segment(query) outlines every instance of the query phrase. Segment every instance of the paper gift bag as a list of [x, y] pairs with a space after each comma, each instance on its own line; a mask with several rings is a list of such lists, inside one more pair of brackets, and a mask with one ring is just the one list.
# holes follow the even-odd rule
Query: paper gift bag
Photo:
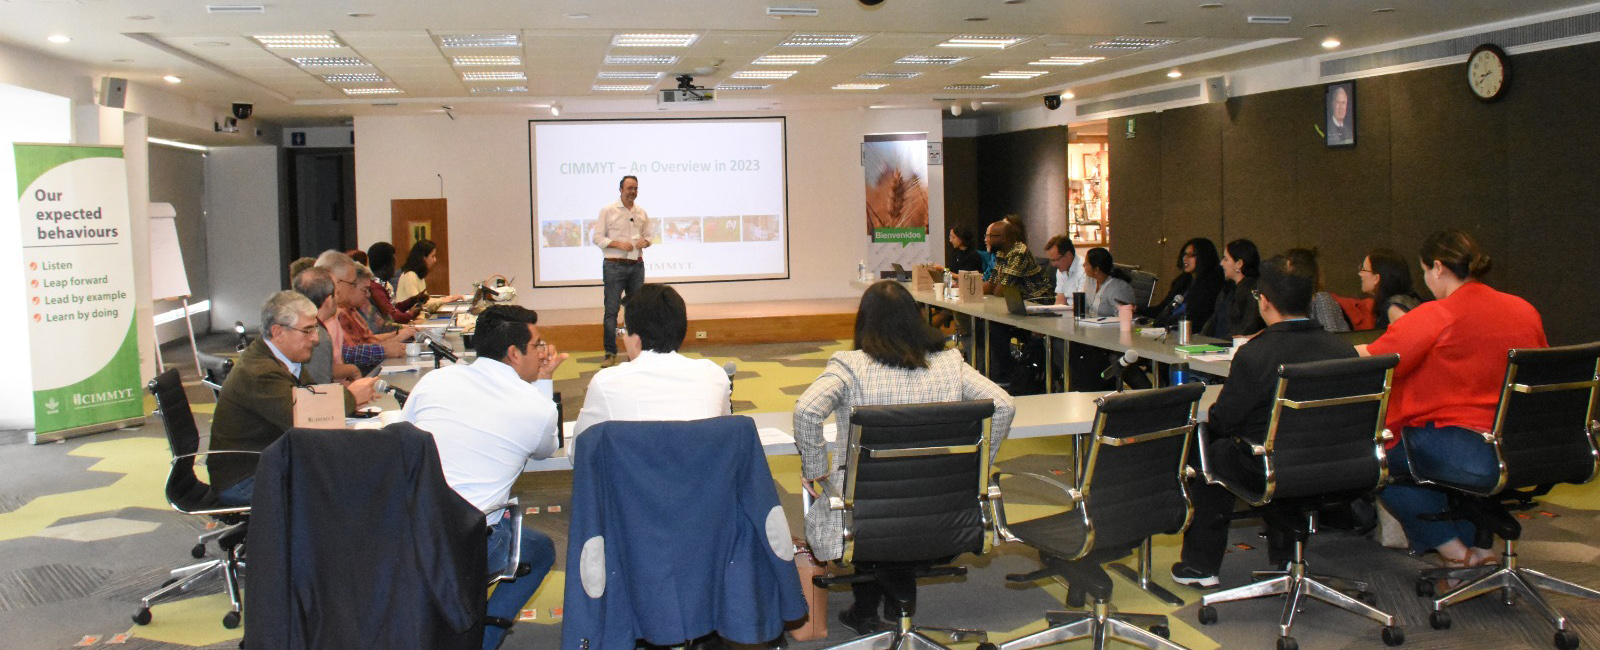
[[918, 264], [913, 268], [912, 279], [913, 284], [912, 289], [915, 291], [931, 291], [935, 282], [940, 281], [934, 279], [934, 265], [930, 264]]
[[293, 389], [294, 408], [292, 427], [297, 428], [326, 429], [345, 429], [344, 388], [338, 384], [320, 384], [309, 386], [301, 386]]
[[960, 302], [978, 302], [982, 300], [983, 294], [983, 286], [982, 273], [977, 271], [965, 271], [960, 274]]

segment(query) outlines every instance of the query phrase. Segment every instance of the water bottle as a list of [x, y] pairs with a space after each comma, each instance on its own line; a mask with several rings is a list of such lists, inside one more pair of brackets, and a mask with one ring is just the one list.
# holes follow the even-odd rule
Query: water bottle
[[866, 266], [864, 260], [860, 260], [858, 263], [858, 281], [864, 282], [867, 280], [866, 273]]

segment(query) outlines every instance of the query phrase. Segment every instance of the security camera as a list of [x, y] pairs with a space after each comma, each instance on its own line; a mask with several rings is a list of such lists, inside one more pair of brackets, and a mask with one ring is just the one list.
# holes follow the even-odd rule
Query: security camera
[[247, 103], [232, 103], [232, 113], [234, 117], [240, 120], [249, 119], [253, 113], [253, 104]]
[[1057, 94], [1043, 96], [1044, 105], [1050, 110], [1057, 110], [1061, 105], [1062, 96]]
[[237, 120], [232, 117], [226, 117], [220, 122], [214, 122], [214, 131], [220, 133], [238, 133], [239, 129], [237, 125]]

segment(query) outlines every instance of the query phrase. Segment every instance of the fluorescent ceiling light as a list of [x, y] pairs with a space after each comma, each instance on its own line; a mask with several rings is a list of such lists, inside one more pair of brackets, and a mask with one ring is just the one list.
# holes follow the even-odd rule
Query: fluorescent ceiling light
[[798, 72], [794, 70], [747, 70], [734, 73], [730, 78], [737, 79], [770, 79], [781, 80], [789, 78]]
[[896, 61], [897, 64], [918, 64], [941, 65], [950, 65], [962, 62], [967, 60], [971, 57], [948, 55], [908, 55]]
[[996, 84], [956, 84], [943, 87], [945, 90], [962, 91], [977, 91], [993, 89], [999, 86]]
[[456, 66], [470, 66], [489, 65], [512, 66], [522, 65], [521, 57], [514, 55], [464, 55], [452, 57], [452, 63]]
[[1172, 70], [1167, 73], [1167, 76], [1174, 79], [1182, 77], [1182, 72], [1178, 70]]
[[764, 55], [752, 61], [752, 65], [813, 65], [821, 62], [827, 58], [827, 55]]
[[267, 49], [335, 49], [343, 47], [342, 43], [332, 35], [326, 34], [280, 34], [276, 35], [253, 35], [251, 38]]
[[169, 83], [174, 84], [180, 83], [183, 81], [180, 77], [173, 75], [166, 75], [162, 78]]
[[[157, 325], [184, 319], [186, 312], [190, 315], [208, 312], [211, 306], [209, 300], [204, 300], [196, 303], [187, 305], [186, 309], [182, 307], [154, 315], [152, 324]], [[148, 142], [202, 151], [208, 151], [207, 147], [171, 141], [161, 140], [149, 137]]]
[[980, 77], [986, 79], [1008, 79], [1012, 80], [1021, 79], [1031, 79], [1048, 74], [1048, 71], [1026, 71], [1002, 70]]
[[720, 91], [734, 91], [757, 90], [764, 90], [770, 88], [770, 84], [765, 85], [757, 84], [717, 84], [716, 89]]
[[835, 90], [878, 90], [887, 86], [887, 84], [844, 83], [831, 86]]
[[866, 37], [864, 35], [844, 34], [795, 34], [779, 44], [780, 47], [800, 46], [821, 47], [847, 47], [852, 46]]
[[446, 48], [501, 47], [517, 47], [521, 46], [520, 35], [513, 33], [501, 33], [497, 34], [447, 34], [438, 36], [440, 46]]
[[294, 57], [289, 60], [301, 67], [357, 67], [370, 65], [358, 57]]
[[520, 93], [529, 91], [527, 86], [500, 86], [478, 87], [471, 87], [471, 92], [476, 93]]
[[462, 73], [462, 79], [466, 81], [497, 80], [525, 80], [526, 76], [523, 72], [517, 71], [468, 71]]
[[1078, 66], [1100, 61], [1105, 59], [1105, 57], [1093, 56], [1053, 56], [1028, 63], [1030, 65], [1057, 66]]
[[71, 42], [71, 38], [65, 35], [58, 34], [47, 37], [47, 40], [52, 43], [62, 44]]
[[1169, 39], [1132, 37], [1119, 37], [1088, 46], [1089, 49], [1103, 49], [1129, 51], [1149, 49], [1171, 44], [1177, 41]]
[[628, 71], [602, 71], [596, 77], [600, 79], [611, 80], [656, 80], [661, 78], [664, 73], [660, 72]]
[[366, 95], [393, 94], [403, 92], [397, 88], [391, 87], [380, 87], [376, 88], [348, 88], [342, 89], [347, 95]]
[[153, 137], [147, 137], [147, 143], [204, 152], [210, 150], [206, 146]]
[[679, 61], [679, 57], [670, 55], [607, 55], [604, 60], [604, 65], [630, 65], [653, 66], [658, 65], [667, 66], [674, 65]]
[[859, 78], [866, 79], [907, 79], [914, 78], [922, 74], [918, 72], [870, 72], [859, 75]]
[[623, 33], [614, 36], [611, 43], [612, 47], [687, 47], [697, 40], [699, 34], [689, 33]]
[[639, 92], [651, 90], [651, 85], [642, 84], [640, 85], [596, 85], [592, 86], [593, 91], [610, 92]]
[[985, 48], [1002, 49], [1027, 40], [1027, 37], [982, 35], [961, 35], [940, 43], [938, 47]]
[[779, 18], [788, 17], [814, 17], [820, 15], [820, 10], [813, 7], [780, 7], [770, 6], [766, 8], [766, 15]]
[[328, 83], [381, 83], [386, 81], [382, 75], [375, 73], [337, 73], [322, 76], [323, 80]]

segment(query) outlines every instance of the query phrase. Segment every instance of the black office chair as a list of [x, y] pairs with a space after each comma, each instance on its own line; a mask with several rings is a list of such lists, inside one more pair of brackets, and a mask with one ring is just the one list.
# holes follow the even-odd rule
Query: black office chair
[[860, 637], [836, 646], [831, 650], [938, 650], [948, 648], [945, 644], [975, 641], [991, 649], [984, 631], [916, 626], [913, 620], [916, 608], [916, 581], [920, 578], [966, 575], [966, 567], [947, 565], [956, 555], [987, 552], [992, 540], [984, 533], [992, 526], [985, 509], [989, 496], [986, 477], [990, 466], [990, 420], [995, 409], [991, 399], [944, 403], [855, 407], [850, 417], [844, 485], [826, 483], [825, 500], [811, 505], [842, 510], [846, 535], [842, 562], [854, 566], [854, 574], [815, 577], [817, 586], [874, 582], [882, 588], [887, 603], [900, 613], [895, 628]]
[[1159, 277], [1155, 274], [1139, 270], [1130, 270], [1129, 275], [1131, 279], [1130, 284], [1133, 289], [1135, 297], [1134, 304], [1141, 309], [1151, 306], [1152, 302], [1155, 298], [1157, 285], [1159, 284]]
[[[1364, 601], [1372, 599], [1367, 583], [1307, 573], [1304, 548], [1315, 527], [1315, 513], [1324, 505], [1353, 501], [1386, 485], [1388, 475], [1383, 453], [1383, 443], [1391, 437], [1384, 427], [1390, 383], [1398, 354], [1280, 365], [1270, 421], [1264, 442], [1249, 449], [1260, 462], [1260, 470], [1238, 469], [1211, 459], [1210, 441], [1202, 433], [1199, 451], [1207, 481], [1221, 485], [1252, 506], [1276, 509], [1283, 520], [1292, 518], [1304, 524], [1293, 531], [1294, 551], [1286, 570], [1254, 572], [1258, 582], [1204, 596], [1197, 616], [1203, 625], [1217, 621], [1216, 603], [1287, 594], [1279, 627], [1278, 650], [1294, 650], [1299, 646], [1291, 634], [1294, 616], [1308, 597], [1383, 623], [1382, 640], [1391, 646], [1403, 643], [1404, 635], [1395, 618]], [[1343, 592], [1356, 591], [1361, 600]]]
[[1445, 515], [1469, 520], [1477, 527], [1476, 547], [1489, 547], [1496, 536], [1504, 540], [1503, 565], [1427, 571], [1418, 582], [1419, 595], [1432, 596], [1434, 578], [1466, 579], [1466, 583], [1433, 601], [1429, 624], [1436, 629], [1449, 628], [1452, 620], [1444, 608], [1498, 589], [1509, 606], [1514, 593], [1547, 617], [1556, 629], [1554, 644], [1562, 650], [1573, 650], [1579, 646], [1579, 637], [1569, 629], [1568, 619], [1546, 601], [1540, 590], [1599, 600], [1600, 592], [1520, 566], [1516, 549], [1522, 526], [1509, 510], [1532, 508], [1533, 500], [1560, 483], [1582, 484], [1594, 479], [1597, 469], [1596, 406], [1600, 391], [1600, 342], [1555, 348], [1511, 350], [1493, 431], [1484, 434], [1484, 443], [1493, 446], [1499, 465], [1499, 482], [1487, 493], [1422, 475], [1413, 468], [1413, 477], [1421, 484], [1437, 485], [1451, 492], [1451, 510]]
[[[209, 560], [171, 571], [172, 578], [141, 600], [141, 607], [132, 617], [134, 624], [145, 625], [152, 621], [151, 604], [166, 595], [187, 591], [202, 580], [217, 576], [224, 578], [232, 609], [223, 618], [223, 626], [232, 630], [240, 624], [240, 572], [243, 567], [243, 545], [250, 507], [226, 507], [219, 504], [211, 487], [196, 476], [194, 469], [196, 457], [208, 455], [199, 452], [199, 432], [177, 370], [171, 368], [150, 381], [147, 388], [155, 398], [173, 457], [165, 488], [166, 499], [174, 509], [185, 514], [210, 517], [223, 525], [218, 529], [202, 534], [190, 553], [196, 558], [204, 557], [208, 543], [215, 541], [223, 552], [224, 558]], [[256, 455], [255, 451], [214, 451], [209, 454], [235, 453]]]
[[1183, 647], [1168, 640], [1169, 630], [1165, 615], [1117, 613], [1111, 605], [1112, 581], [1102, 565], [1130, 554], [1153, 535], [1181, 532], [1192, 514], [1184, 484], [1184, 463], [1204, 385], [1188, 384], [1155, 390], [1113, 394], [1101, 397], [1082, 470], [1071, 486], [1053, 477], [1033, 472], [995, 472], [997, 486], [1002, 476], [1025, 477], [1065, 493], [1068, 511], [1017, 523], [1006, 523], [1003, 504], [996, 498], [996, 525], [1003, 539], [1022, 542], [1038, 550], [1044, 568], [1031, 573], [1007, 576], [1011, 582], [1030, 582], [1049, 577], [1065, 583], [1069, 590], [1067, 607], [1075, 607], [1086, 596], [1094, 601], [1088, 609], [1046, 612], [1050, 628], [1000, 644], [1001, 650], [1022, 650], [1092, 637], [1095, 650], [1103, 649], [1111, 639], [1151, 649], [1179, 650]]
[[198, 353], [198, 364], [202, 370], [201, 384], [211, 389], [215, 396], [219, 397], [223, 384], [234, 365], [234, 359], [205, 353]]

